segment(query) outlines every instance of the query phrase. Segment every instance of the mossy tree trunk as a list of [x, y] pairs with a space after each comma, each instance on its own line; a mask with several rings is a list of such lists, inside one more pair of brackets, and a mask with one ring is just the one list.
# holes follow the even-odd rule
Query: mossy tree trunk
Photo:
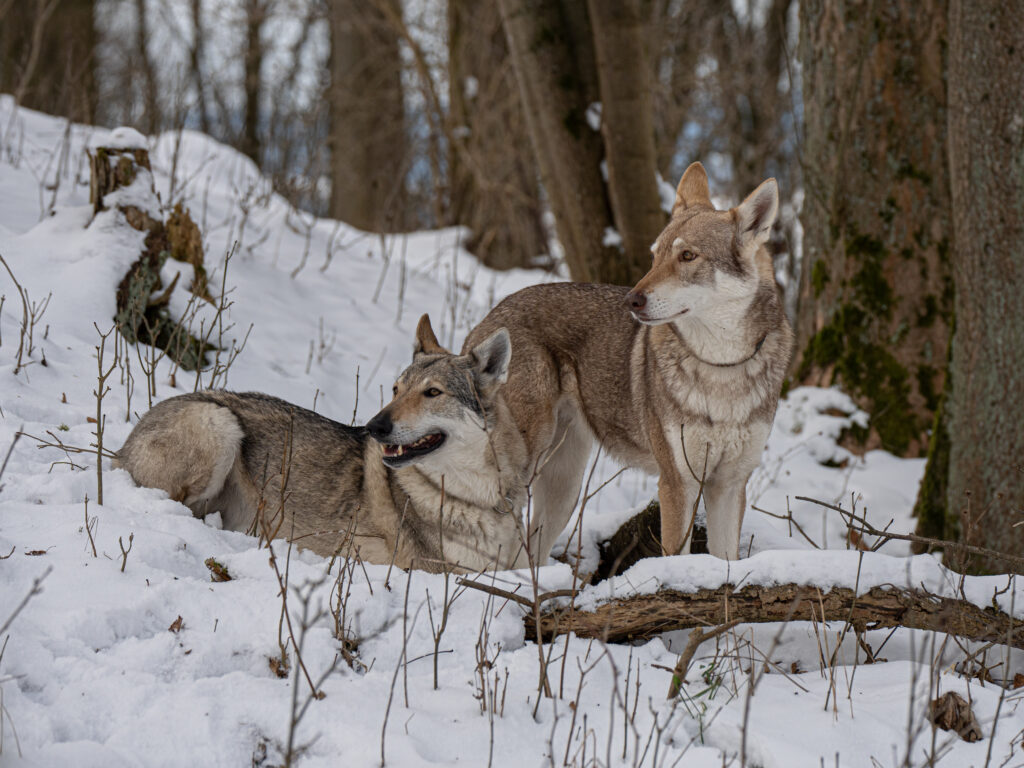
[[531, 149], [529, 136], [497, 4], [494, 0], [450, 0], [447, 4], [450, 111], [452, 143], [449, 148], [451, 185], [449, 201], [450, 222], [467, 226], [471, 232], [466, 247], [488, 266], [500, 269], [532, 266], [548, 249], [542, 222], [539, 173]]
[[948, 254], [951, 232], [946, 131], [945, 45], [947, 0], [859, 2], [855, 0], [807, 0], [801, 3], [800, 40], [805, 110], [804, 166], [806, 193], [803, 209], [804, 257], [797, 322], [798, 352], [792, 371], [799, 383], [842, 386], [872, 416], [867, 445], [911, 456], [923, 454], [942, 390], [953, 300]]
[[[952, 377], [948, 400], [948, 502], [951, 512], [962, 520], [962, 535], [970, 543], [1013, 554], [1024, 554], [1024, 453], [1024, 293], [1024, 111], [1020, 100], [1024, 90], [1024, 2], [1020, 0], [950, 0], [949, 69], [949, 154], [954, 232], [953, 251], [956, 327], [952, 342], [950, 369]], [[995, 569], [999, 564], [979, 561], [974, 568]]]

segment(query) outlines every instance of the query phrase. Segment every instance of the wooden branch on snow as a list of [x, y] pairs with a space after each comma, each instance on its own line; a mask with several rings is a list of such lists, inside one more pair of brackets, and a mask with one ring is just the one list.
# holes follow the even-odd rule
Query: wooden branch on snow
[[[568, 632], [612, 642], [648, 639], [667, 631], [724, 624], [737, 619], [746, 624], [783, 621], [850, 621], [856, 630], [901, 627], [942, 632], [975, 641], [988, 641], [1024, 649], [1024, 620], [1014, 618], [994, 607], [983, 608], [961, 599], [937, 596], [923, 590], [877, 586], [858, 596], [853, 589], [839, 587], [827, 589], [795, 584], [770, 586], [749, 585], [737, 590], [730, 585], [691, 592], [667, 590], [609, 600], [592, 610], [571, 609], [564, 606], [542, 611], [540, 619], [541, 636], [546, 640]], [[527, 615], [524, 622], [527, 640], [537, 640], [537, 633], [533, 615]]]

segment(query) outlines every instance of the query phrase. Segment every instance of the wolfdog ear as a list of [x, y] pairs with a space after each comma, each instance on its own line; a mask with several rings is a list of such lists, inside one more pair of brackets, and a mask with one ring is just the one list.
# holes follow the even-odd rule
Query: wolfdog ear
[[702, 206], [713, 207], [710, 199], [707, 173], [700, 162], [694, 162], [687, 168], [682, 177], [677, 188], [673, 211], [681, 210], [698, 205]]
[[500, 328], [475, 347], [470, 353], [478, 388], [484, 391], [495, 385], [506, 383], [508, 376], [508, 368], [511, 356], [511, 343], [509, 334], [506, 328]]
[[737, 226], [737, 234], [742, 242], [753, 242], [758, 246], [767, 241], [778, 212], [779, 204], [779, 194], [777, 182], [773, 177], [761, 183], [739, 206], [734, 209]]
[[449, 354], [449, 352], [440, 345], [432, 329], [431, 323], [428, 314], [423, 314], [420, 319], [417, 326], [413, 352], [414, 358], [420, 354]]

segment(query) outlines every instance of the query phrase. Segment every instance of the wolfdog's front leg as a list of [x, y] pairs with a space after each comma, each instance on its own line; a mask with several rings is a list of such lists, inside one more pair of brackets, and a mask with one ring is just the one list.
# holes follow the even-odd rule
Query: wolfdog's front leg
[[693, 517], [693, 502], [697, 492], [684, 474], [680, 432], [676, 431], [675, 435], [667, 435], [657, 429], [652, 431], [651, 443], [659, 469], [659, 481], [658, 485], [660, 512], [662, 553], [667, 555], [688, 554], [692, 537]]
[[746, 495], [745, 491], [746, 477], [738, 477], [723, 481], [717, 479], [705, 487], [705, 503], [707, 510], [708, 552], [721, 559], [734, 560], [739, 559], [739, 546], [740, 532], [746, 506]]

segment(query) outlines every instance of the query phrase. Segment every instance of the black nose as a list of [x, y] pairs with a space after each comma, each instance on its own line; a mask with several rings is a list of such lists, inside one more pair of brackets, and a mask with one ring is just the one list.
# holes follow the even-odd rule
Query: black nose
[[637, 311], [642, 310], [645, 306], [647, 302], [647, 296], [643, 293], [638, 293], [634, 291], [630, 291], [627, 295], [625, 300], [627, 304], [632, 310]]
[[386, 408], [376, 415], [367, 423], [366, 427], [371, 436], [380, 442], [386, 442], [386, 439], [390, 436], [393, 429], [393, 422]]

